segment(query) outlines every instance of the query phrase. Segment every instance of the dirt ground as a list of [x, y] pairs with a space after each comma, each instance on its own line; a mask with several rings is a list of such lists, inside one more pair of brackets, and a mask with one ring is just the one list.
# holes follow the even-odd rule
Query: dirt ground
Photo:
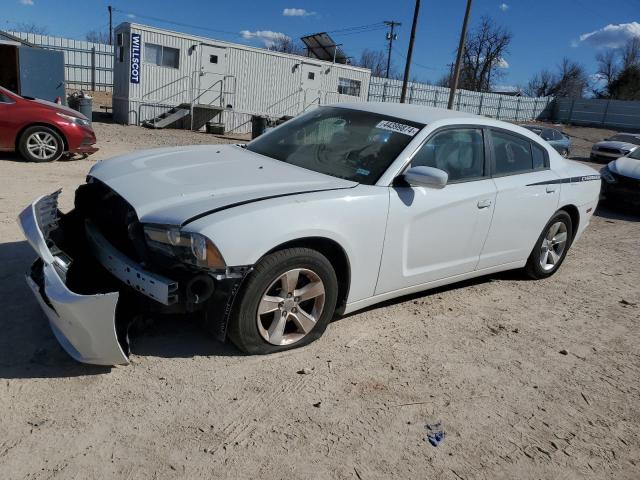
[[[14, 220], [22, 208], [38, 196], [63, 186], [62, 207], [70, 208], [74, 191], [94, 161], [127, 151], [155, 146], [213, 142], [215, 138], [204, 134], [174, 131], [155, 131], [96, 122], [100, 151], [92, 159], [39, 165], [21, 162], [16, 155], [0, 154], [0, 479], [142, 479], [187, 478], [344, 479], [367, 480], [376, 478], [527, 479], [640, 478], [640, 218], [600, 207], [582, 239], [573, 246], [561, 270], [549, 280], [527, 281], [517, 272], [495, 275], [386, 303], [335, 321], [319, 341], [303, 349], [265, 357], [241, 356], [233, 346], [212, 341], [192, 322], [159, 322], [154, 330], [134, 339], [132, 365], [109, 369], [76, 364], [60, 349], [22, 276], [34, 257]], [[565, 127], [576, 143], [575, 158], [585, 157], [592, 142], [604, 138], [608, 131]], [[447, 436], [437, 448], [425, 441], [425, 424], [441, 421]]]

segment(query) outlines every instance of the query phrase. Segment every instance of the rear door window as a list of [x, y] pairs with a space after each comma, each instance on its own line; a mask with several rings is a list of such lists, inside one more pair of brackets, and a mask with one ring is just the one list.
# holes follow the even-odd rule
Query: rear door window
[[492, 132], [492, 138], [494, 153], [495, 168], [494, 175], [507, 175], [527, 172], [533, 170], [533, 159], [530, 142], [520, 137], [501, 131], [493, 131]]

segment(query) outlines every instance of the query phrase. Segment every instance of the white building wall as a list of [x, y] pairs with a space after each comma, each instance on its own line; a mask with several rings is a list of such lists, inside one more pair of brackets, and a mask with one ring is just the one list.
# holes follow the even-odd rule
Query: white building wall
[[[122, 24], [116, 28], [116, 33], [124, 33], [124, 62], [118, 62], [117, 45], [114, 79], [114, 118], [119, 122], [136, 124], [160, 114], [171, 106], [191, 102], [192, 89], [197, 86], [200, 67], [200, 43], [226, 48], [226, 78], [224, 105], [232, 105], [233, 112], [223, 112], [223, 118], [227, 131], [232, 130], [239, 133], [249, 131], [251, 114], [265, 114], [270, 116], [295, 115], [308, 108], [312, 108], [318, 103], [334, 103], [342, 101], [366, 101], [369, 86], [370, 70], [352, 67], [225, 42], [172, 32], [134, 24]], [[152, 43], [180, 49], [180, 60], [178, 69], [147, 64], [144, 60], [144, 43]], [[131, 32], [140, 34], [143, 51], [139, 85], [130, 83], [129, 76]], [[302, 88], [301, 65], [304, 61], [320, 66], [320, 95]], [[337, 93], [339, 76], [361, 81], [360, 97], [341, 95]]]

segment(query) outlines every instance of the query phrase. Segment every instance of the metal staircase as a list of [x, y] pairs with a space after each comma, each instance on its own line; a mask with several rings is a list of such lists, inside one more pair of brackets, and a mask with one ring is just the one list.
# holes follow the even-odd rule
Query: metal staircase
[[142, 122], [143, 126], [156, 129], [169, 128], [189, 129], [198, 130], [225, 110], [223, 107], [203, 104], [189, 104], [185, 103], [180, 105], [170, 108], [154, 118]]
[[[144, 95], [142, 101], [138, 106], [138, 118], [141, 125], [152, 129], [172, 128], [198, 130], [217, 117], [221, 122], [222, 112], [230, 110], [230, 106], [225, 103], [228, 97], [232, 97], [235, 93], [235, 77], [228, 75], [216, 75], [212, 84], [205, 88], [196, 87], [196, 75], [203, 76], [197, 72], [193, 72], [193, 74], [184, 76], [157, 89]], [[213, 94], [208, 96], [214, 98], [204, 99], [206, 94]], [[168, 95], [157, 101], [156, 99], [164, 95]]]

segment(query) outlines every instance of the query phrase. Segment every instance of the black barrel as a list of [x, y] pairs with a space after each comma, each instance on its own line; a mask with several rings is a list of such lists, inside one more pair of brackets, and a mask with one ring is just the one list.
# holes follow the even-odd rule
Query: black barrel
[[253, 115], [251, 120], [252, 128], [252, 139], [256, 138], [264, 133], [267, 127], [268, 123], [268, 119], [265, 117], [257, 115]]

